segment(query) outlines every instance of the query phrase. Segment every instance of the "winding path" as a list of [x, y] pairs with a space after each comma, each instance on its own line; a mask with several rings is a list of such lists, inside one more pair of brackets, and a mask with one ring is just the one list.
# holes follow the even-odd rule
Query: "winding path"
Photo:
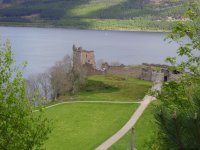
[[[143, 100], [138, 108], [134, 113], [128, 122], [116, 133], [95, 149], [96, 150], [106, 150], [110, 147], [122, 137], [133, 127], [139, 118], [150, 103], [154, 100], [155, 100], [155, 97], [150, 96], [146, 95], [143, 99]], [[151, 88], [155, 90], [160, 90], [161, 88], [161, 83], [156, 84]]]
[[[49, 106], [46, 107], [46, 109], [60, 105], [64, 104], [75, 103], [106, 103], [125, 104], [131, 104], [138, 103], [141, 105], [138, 108], [131, 117], [129, 121], [116, 133], [95, 149], [96, 150], [106, 150], [110, 147], [122, 137], [133, 127], [139, 118], [150, 103], [156, 98], [148, 95], [146, 95], [141, 102], [136, 102], [112, 101], [70, 101], [59, 103]], [[162, 85], [161, 83], [157, 83], [151, 88], [154, 90], [160, 90]], [[37, 112], [39, 110], [34, 110], [34, 112]]]
[[[133, 102], [129, 101], [131, 102], [127, 101], [65, 101], [67, 102], [62, 102], [48, 106], [43, 109], [46, 109], [60, 105], [66, 104], [79, 103], [102, 103], [117, 104], [139, 104], [142, 102]], [[32, 112], [37, 112], [40, 110], [35, 110]]]

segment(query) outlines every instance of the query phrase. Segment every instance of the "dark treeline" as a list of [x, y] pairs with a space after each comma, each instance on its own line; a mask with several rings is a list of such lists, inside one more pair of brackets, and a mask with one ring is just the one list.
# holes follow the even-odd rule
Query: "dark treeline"
[[21, 18], [21, 20], [23, 16], [29, 16], [35, 14], [40, 14], [40, 17], [44, 19], [51, 19], [55, 20], [59, 19], [64, 16], [65, 12], [63, 9], [54, 8], [48, 9], [41, 9], [27, 8], [29, 7], [25, 8], [21, 7], [22, 8], [9, 8], [1, 10], [0, 11], [0, 16], [4, 18]]
[[27, 23], [31, 21], [29, 20], [24, 18], [14, 17], [8, 17], [10, 18], [6, 17], [2, 17], [4, 18], [0, 18], [0, 22], [26, 22]]

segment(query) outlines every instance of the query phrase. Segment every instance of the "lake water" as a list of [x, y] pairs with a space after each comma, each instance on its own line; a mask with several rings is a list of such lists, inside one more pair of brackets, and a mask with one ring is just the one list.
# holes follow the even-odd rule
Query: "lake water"
[[87, 50], [95, 50], [95, 55], [96, 61], [102, 59], [109, 62], [119, 62], [125, 64], [140, 64], [144, 62], [151, 63], [158, 63], [163, 64], [166, 57], [175, 55], [178, 44], [174, 43], [169, 44], [163, 41], [166, 35], [163, 33], [134, 32], [110, 31], [104, 31], [82, 30], [75, 29], [43, 28], [15, 27], [0, 27], [0, 34], [2, 40], [8, 39], [11, 41], [12, 47], [17, 63], [24, 61], [28, 61], [28, 65], [26, 70], [25, 77], [31, 74], [38, 73], [45, 71], [50, 67], [57, 61], [61, 60], [63, 56], [67, 54], [72, 55], [72, 45], [80, 46]]

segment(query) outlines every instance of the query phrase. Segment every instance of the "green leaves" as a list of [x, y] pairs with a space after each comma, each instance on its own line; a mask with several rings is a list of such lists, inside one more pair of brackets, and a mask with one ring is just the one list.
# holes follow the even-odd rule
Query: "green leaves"
[[[15, 60], [14, 60], [9, 41], [5, 42], [7, 43], [0, 45], [0, 150], [15, 150], [36, 149], [40, 149], [45, 141], [48, 137], [48, 133], [51, 131], [51, 127], [49, 125], [49, 121], [44, 117], [43, 117], [42, 113], [33, 113], [33, 105], [28, 101], [26, 93], [26, 89], [22, 72], [20, 69], [20, 67], [14, 66]], [[24, 67], [22, 65], [22, 70]]]
[[[176, 58], [174, 57], [167, 58], [166, 61], [172, 64], [175, 69], [182, 72], [182, 76], [178, 82], [171, 81], [164, 83], [161, 91], [157, 97], [161, 101], [161, 105], [156, 109], [155, 116], [159, 130], [159, 149], [163, 150], [163, 148], [173, 150], [188, 150], [193, 149], [197, 150], [200, 149], [200, 90], [200, 39], [200, 5], [199, 0], [195, 0], [195, 2], [191, 2], [188, 10], [186, 14], [189, 20], [188, 22], [184, 21], [179, 21], [168, 36], [171, 40], [177, 42], [180, 46], [177, 51], [178, 56], [186, 58], [181, 63], [177, 63]], [[187, 38], [188, 42], [183, 42], [183, 38]]]
[[175, 111], [171, 111], [171, 110], [164, 108], [162, 108], [154, 114], [157, 121], [157, 123], [159, 127], [159, 137], [161, 141], [160, 141], [162, 145], [163, 146], [168, 149], [173, 150], [181, 149], [185, 150], [192, 149], [198, 150], [200, 145], [199, 131], [200, 123], [197, 113], [186, 114], [184, 113], [179, 113]]
[[[198, 70], [200, 67], [200, 59], [197, 58], [200, 57], [200, 52], [199, 54], [200, 48], [200, 5], [199, 0], [195, 0], [195, 1], [190, 3], [190, 7], [187, 12], [186, 15], [188, 21], [180, 21], [173, 27], [172, 31], [167, 37], [167, 39], [171, 39], [171, 41], [173, 41], [177, 42], [180, 46], [178, 50], [177, 51], [178, 56], [184, 57], [186, 59], [179, 64], [175, 63], [174, 63], [176, 59], [174, 58], [168, 59], [166, 60], [172, 64], [177, 66], [177, 68], [180, 68], [185, 71], [189, 71], [194, 74], [198, 73], [199, 72]], [[189, 42], [184, 43], [183, 39], [185, 39]]]

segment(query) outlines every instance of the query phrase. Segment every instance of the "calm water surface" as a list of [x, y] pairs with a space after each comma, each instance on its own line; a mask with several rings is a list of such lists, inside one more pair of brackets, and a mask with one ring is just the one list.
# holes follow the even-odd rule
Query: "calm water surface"
[[163, 40], [166, 35], [163, 33], [132, 32], [110, 31], [95, 31], [89, 30], [67, 29], [41, 28], [17, 27], [0, 27], [0, 35], [3, 40], [8, 39], [11, 41], [12, 47], [17, 63], [24, 61], [28, 61], [28, 66], [26, 70], [25, 76], [35, 73], [46, 71], [50, 67], [57, 61], [61, 60], [63, 56], [67, 54], [72, 55], [72, 45], [82, 46], [84, 49], [91, 50], [95, 50], [95, 56], [97, 61], [101, 59], [110, 62], [119, 62], [125, 64], [139, 64], [144, 62], [153, 63], [164, 63], [164, 59], [168, 56], [176, 55], [175, 54], [178, 45], [174, 43], [169, 44]]

